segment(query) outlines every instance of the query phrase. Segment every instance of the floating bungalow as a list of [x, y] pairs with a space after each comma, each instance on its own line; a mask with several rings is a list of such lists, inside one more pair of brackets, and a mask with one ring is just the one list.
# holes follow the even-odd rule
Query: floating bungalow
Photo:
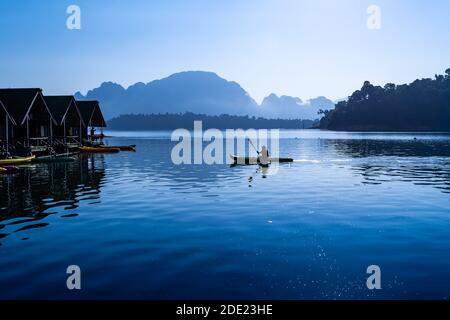
[[[98, 138], [103, 138], [103, 130], [106, 126], [106, 122], [101, 111], [98, 101], [91, 101], [85, 100], [87, 101], [76, 101], [76, 104], [78, 107], [83, 121], [86, 125], [86, 130], [83, 131], [82, 138], [83, 141], [87, 141], [91, 140]], [[95, 128], [101, 128], [101, 134], [95, 135]], [[89, 126], [91, 129], [90, 133], [88, 133]]]
[[45, 151], [51, 142], [52, 134], [52, 126], [57, 124], [45, 101], [40, 88], [22, 88], [20, 89], [0, 89], [0, 100], [2, 103], [2, 110], [1, 114], [5, 124], [2, 129], [2, 147], [10, 151], [11, 147], [15, 149], [14, 153], [18, 154]]
[[[31, 154], [38, 156], [53, 155], [88, 145], [92, 145], [93, 140], [103, 137], [103, 128], [107, 126], [101, 111], [98, 101], [76, 101], [73, 96], [68, 95], [62, 96], [43, 96], [41, 88], [18, 88], [16, 89], [0, 89], [0, 159], [15, 156], [27, 156]], [[101, 128], [101, 134], [95, 134], [95, 128]], [[105, 148], [100, 151], [107, 151]]]
[[56, 150], [62, 147], [65, 149], [71, 149], [79, 147], [82, 145], [83, 131], [86, 127], [78, 107], [73, 96], [44, 96], [45, 101], [57, 124], [53, 129], [52, 145]]

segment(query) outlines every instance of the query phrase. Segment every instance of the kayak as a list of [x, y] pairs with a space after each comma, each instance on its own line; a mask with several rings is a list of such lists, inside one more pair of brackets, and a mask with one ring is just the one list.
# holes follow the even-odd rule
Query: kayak
[[[259, 164], [258, 158], [256, 157], [244, 157], [233, 155], [229, 155], [232, 160], [234, 164], [239, 164], [252, 165]], [[270, 162], [283, 163], [292, 163], [294, 160], [291, 158], [280, 158], [270, 157], [269, 160]]]
[[79, 147], [79, 149], [81, 152], [92, 153], [115, 153], [120, 152], [120, 149], [118, 148], [104, 147], [92, 147], [82, 146], [84, 147]]
[[14, 166], [0, 166], [0, 173], [14, 173], [18, 171], [18, 168]]
[[48, 162], [71, 162], [75, 161], [75, 159], [74, 157], [66, 156], [56, 156], [53, 155], [49, 156], [44, 156], [33, 159], [32, 163], [33, 162], [41, 162], [39, 163]]
[[92, 153], [115, 153], [120, 152], [120, 149], [118, 148], [106, 147], [92, 147], [82, 146], [84, 147], [79, 147], [79, 149], [81, 152]]
[[98, 147], [105, 148], [117, 148], [121, 151], [135, 151], [135, 149], [136, 145], [132, 145], [118, 146], [109, 146], [101, 145]]
[[18, 164], [22, 164], [31, 162], [35, 157], [35, 155], [31, 155], [33, 156], [23, 157], [16, 157], [5, 159], [0, 159], [0, 165]]

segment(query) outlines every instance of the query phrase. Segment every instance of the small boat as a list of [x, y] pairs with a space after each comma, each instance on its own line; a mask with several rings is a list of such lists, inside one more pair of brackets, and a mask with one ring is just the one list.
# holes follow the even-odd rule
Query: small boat
[[6, 159], [0, 159], [0, 165], [20, 164], [30, 163], [35, 157], [35, 155], [31, 155], [33, 156], [21, 157], [14, 157]]
[[18, 170], [18, 168], [14, 166], [0, 166], [0, 174], [5, 173], [7, 174], [12, 173], [16, 173]]
[[95, 147], [81, 146], [83, 147], [79, 147], [80, 152], [89, 153], [116, 153], [120, 152], [120, 149], [118, 148], [104, 147]]
[[[229, 155], [232, 160], [234, 164], [251, 165], [253, 165], [260, 164], [257, 157], [244, 157], [233, 155]], [[292, 163], [294, 160], [291, 158], [280, 158], [270, 157], [269, 160], [270, 162], [283, 163]]]
[[121, 151], [135, 151], [135, 149], [136, 145], [134, 144], [132, 145], [116, 146], [111, 146], [101, 145], [98, 147], [107, 148], [117, 148]]
[[64, 155], [48, 155], [50, 156], [46, 156], [38, 157], [32, 160], [32, 162], [46, 163], [53, 162], [74, 162], [76, 158]]

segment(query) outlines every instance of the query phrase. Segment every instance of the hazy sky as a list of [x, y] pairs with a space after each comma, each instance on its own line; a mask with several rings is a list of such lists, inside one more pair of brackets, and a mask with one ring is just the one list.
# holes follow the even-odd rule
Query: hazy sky
[[[323, 95], [333, 99], [345, 97], [361, 86], [364, 79], [376, 84], [389, 82], [404, 83], [423, 77], [431, 77], [450, 67], [450, 1], [444, 0], [242, 0], [183, 0], [137, 1], [87, 0], [23, 1], [1, 0], [0, 5], [0, 87], [17, 87], [30, 86], [43, 88], [47, 94], [71, 94], [79, 90], [83, 92], [105, 81], [114, 81], [126, 87], [136, 82], [148, 82], [180, 71], [193, 70], [214, 71], [226, 79], [236, 81], [258, 101], [272, 92], [308, 98]], [[70, 30], [66, 28], [67, 6], [77, 4], [81, 10], [81, 30]], [[381, 30], [369, 30], [366, 26], [368, 5], [377, 4], [381, 10]]]

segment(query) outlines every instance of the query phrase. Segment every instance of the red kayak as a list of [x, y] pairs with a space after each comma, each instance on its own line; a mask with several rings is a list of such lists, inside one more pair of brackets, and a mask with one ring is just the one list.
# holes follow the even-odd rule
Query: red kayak
[[0, 166], [0, 173], [14, 173], [18, 171], [18, 168], [15, 166]]

